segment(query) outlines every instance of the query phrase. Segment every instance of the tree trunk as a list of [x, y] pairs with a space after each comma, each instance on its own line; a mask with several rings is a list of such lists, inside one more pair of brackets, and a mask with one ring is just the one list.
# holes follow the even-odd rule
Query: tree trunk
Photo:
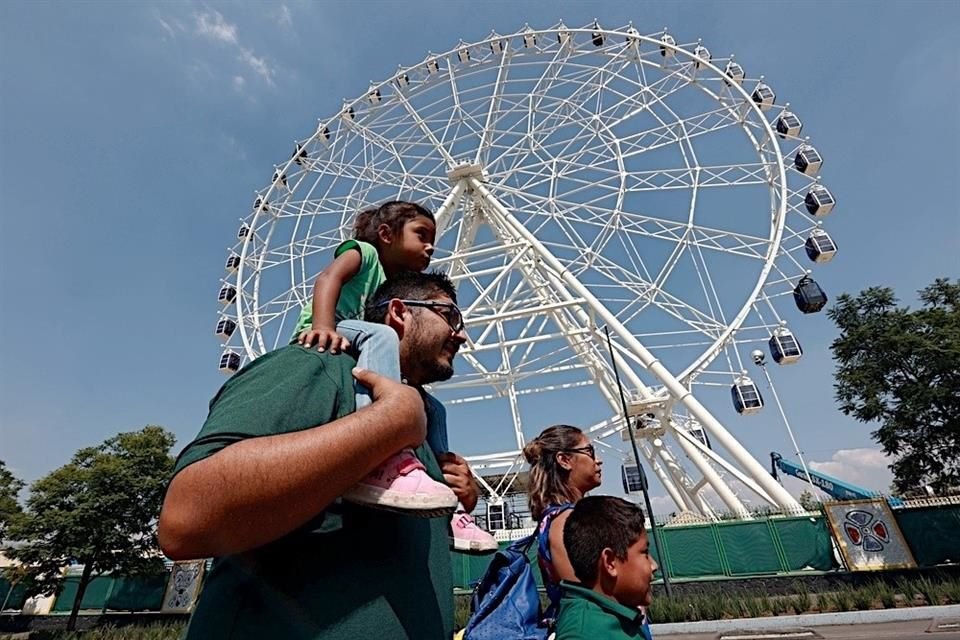
[[67, 627], [67, 631], [71, 632], [76, 630], [76, 624], [82, 601], [84, 595], [87, 587], [91, 579], [93, 564], [92, 562], [86, 562], [80, 578], [74, 603], [71, 612]]

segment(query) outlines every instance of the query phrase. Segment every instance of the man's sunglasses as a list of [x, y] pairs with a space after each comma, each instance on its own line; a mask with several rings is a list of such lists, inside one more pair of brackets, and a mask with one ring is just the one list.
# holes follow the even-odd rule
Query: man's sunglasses
[[587, 445], [587, 446], [576, 448], [564, 449], [561, 451], [568, 453], [580, 453], [588, 456], [596, 462], [596, 453], [595, 449], [593, 445]]
[[[400, 299], [398, 300], [408, 306], [428, 308], [444, 318], [451, 329], [455, 333], [462, 331], [464, 327], [464, 323], [462, 313], [456, 304], [449, 302]], [[384, 306], [390, 303], [389, 299], [378, 304], [377, 307]]]

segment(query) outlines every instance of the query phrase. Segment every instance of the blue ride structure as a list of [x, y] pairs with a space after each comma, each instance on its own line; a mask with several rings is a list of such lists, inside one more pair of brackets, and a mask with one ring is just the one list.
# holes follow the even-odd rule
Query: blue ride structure
[[[885, 497], [878, 492], [859, 487], [826, 474], [810, 470], [809, 477], [809, 482], [835, 500], [855, 500]], [[807, 473], [801, 465], [793, 461], [784, 459], [782, 455], [776, 452], [771, 452], [771, 473], [775, 479], [780, 480], [779, 473], [781, 473], [798, 478], [804, 481], [808, 481]], [[895, 506], [902, 504], [902, 499], [895, 497], [887, 497], [889, 504]]]

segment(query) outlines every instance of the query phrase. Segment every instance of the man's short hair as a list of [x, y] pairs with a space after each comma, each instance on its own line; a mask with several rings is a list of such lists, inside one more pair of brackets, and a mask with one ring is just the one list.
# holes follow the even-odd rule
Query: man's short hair
[[387, 303], [392, 299], [431, 300], [444, 295], [456, 304], [456, 292], [453, 284], [446, 274], [439, 272], [432, 272], [428, 273], [409, 271], [403, 271], [388, 279], [379, 286], [365, 308], [364, 319], [369, 322], [378, 323], [384, 323], [387, 312]]
[[633, 545], [645, 530], [643, 513], [638, 506], [621, 498], [610, 496], [590, 496], [580, 500], [567, 520], [563, 532], [563, 543], [576, 577], [586, 586], [593, 587], [598, 580], [598, 563], [604, 548], [610, 548], [619, 560], [626, 560], [628, 548]]

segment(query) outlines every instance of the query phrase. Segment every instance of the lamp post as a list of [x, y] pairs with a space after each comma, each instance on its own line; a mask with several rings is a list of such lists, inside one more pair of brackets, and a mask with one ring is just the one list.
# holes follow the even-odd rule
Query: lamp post
[[811, 488], [811, 493], [818, 502], [822, 502], [815, 486], [812, 482], [812, 479], [791, 427], [784, 410], [778, 394], [772, 382], [772, 379], [766, 367], [765, 353], [758, 349], [751, 352], [751, 356], [754, 362], [763, 372], [775, 401], [788, 434], [794, 447], [794, 451], [798, 458], [804, 471], [806, 479]]
[[661, 540], [649, 496], [647, 478], [640, 459], [639, 450], [636, 442], [634, 425], [630, 421], [624, 392], [621, 382], [618, 369], [613, 355], [609, 329], [605, 327], [605, 332], [610, 353], [612, 367], [618, 387], [624, 418], [627, 428], [637, 469], [645, 505], [650, 523], [650, 530], [657, 550], [661, 557], [663, 583], [667, 597], [671, 597], [671, 588], [668, 569]]

